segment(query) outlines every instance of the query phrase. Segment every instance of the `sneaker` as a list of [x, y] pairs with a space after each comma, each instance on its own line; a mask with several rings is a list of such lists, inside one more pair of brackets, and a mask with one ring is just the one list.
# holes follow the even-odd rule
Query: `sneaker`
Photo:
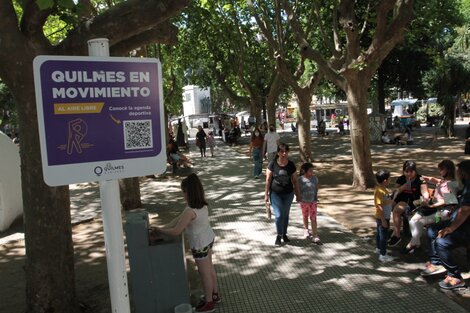
[[304, 239], [308, 239], [310, 237], [310, 233], [308, 229], [304, 229], [303, 237]]
[[391, 262], [395, 259], [389, 255], [379, 255], [379, 261], [383, 263]]
[[401, 241], [401, 238], [400, 237], [392, 236], [389, 241], [388, 243], [390, 247], [394, 247], [398, 245]]
[[463, 279], [461, 279], [447, 275], [445, 279], [440, 282], [439, 283], [440, 288], [450, 290], [452, 289], [465, 287], [465, 283]]
[[290, 239], [286, 236], [288, 235], [283, 235], [282, 240], [283, 238], [284, 243], [289, 243], [290, 241]]
[[[218, 304], [222, 302], [221, 298], [218, 293], [213, 293], [212, 296], [212, 301], [216, 304]], [[201, 295], [201, 298], [200, 296], [201, 301], [206, 302], [206, 300], [205, 295]]]
[[277, 246], [281, 246], [281, 237], [279, 234], [277, 237], [276, 235], [275, 245]]
[[435, 265], [430, 262], [427, 262], [426, 267], [421, 273], [421, 276], [425, 277], [428, 276], [438, 275], [446, 272], [446, 269], [441, 265]]
[[214, 306], [214, 302], [212, 301], [208, 302], [202, 302], [195, 308], [195, 312], [214, 312], [215, 310]]
[[416, 250], [418, 247], [413, 246], [411, 247], [405, 247], [401, 250], [401, 254], [413, 254]]
[[379, 248], [375, 248], [375, 252], [376, 254], [380, 254], [380, 249]]
[[312, 239], [312, 243], [314, 243], [318, 245], [323, 245], [323, 244], [318, 236], [316, 236]]

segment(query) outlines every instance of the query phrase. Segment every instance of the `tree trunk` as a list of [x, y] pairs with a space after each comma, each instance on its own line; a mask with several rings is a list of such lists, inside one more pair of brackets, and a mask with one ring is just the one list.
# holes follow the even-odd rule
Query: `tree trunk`
[[300, 157], [302, 162], [312, 162], [312, 155], [311, 136], [310, 129], [311, 115], [310, 108], [311, 96], [307, 89], [303, 89], [296, 93], [299, 102], [298, 121], [298, 131], [299, 149]]
[[256, 125], [258, 128], [261, 124], [261, 117], [262, 117], [261, 113], [262, 107], [262, 103], [258, 103], [256, 100], [252, 99], [250, 99], [250, 114], [256, 118]]
[[267, 113], [267, 118], [268, 124], [272, 124], [276, 125], [275, 113], [276, 107], [276, 101], [278, 100], [279, 96], [284, 88], [284, 83], [282, 79], [281, 78], [279, 73], [276, 73], [274, 78], [273, 81], [269, 87], [269, 91], [267, 94], [266, 99], [263, 100], [266, 101]]
[[120, 198], [122, 207], [126, 210], [136, 209], [142, 207], [139, 179], [137, 176], [133, 178], [119, 179]]
[[447, 136], [451, 137], [455, 136], [455, 131], [454, 127], [455, 119], [455, 102], [452, 95], [447, 95], [443, 94], [445, 95], [438, 95], [438, 103], [440, 103], [444, 108], [444, 119], [443, 124], [444, 130]]
[[378, 68], [377, 75], [377, 91], [378, 111], [380, 113], [385, 114], [385, 75], [382, 66]]
[[72, 234], [69, 193], [68, 186], [54, 187], [48, 187], [44, 182], [41, 161], [36, 108], [32, 70], [32, 64], [31, 59], [16, 70], [23, 75], [20, 82], [9, 85], [17, 103], [21, 135], [21, 146], [20, 150], [23, 199], [24, 226], [25, 232], [26, 262], [25, 270], [26, 278], [26, 303], [28, 312], [77, 312], [77, 307], [75, 289], [75, 282]]
[[262, 101], [266, 101], [267, 115], [267, 122], [269, 126], [271, 124], [276, 125], [275, 110], [276, 110], [275, 103], [276, 99], [275, 99], [272, 97], [267, 97]]
[[372, 168], [372, 164], [370, 148], [369, 125], [367, 115], [367, 104], [366, 106], [367, 90], [368, 86], [361, 86], [365, 83], [361, 84], [361, 80], [356, 76], [348, 79], [347, 93], [346, 91], [348, 106], [348, 112], [350, 116], [351, 123], [350, 128], [353, 165], [353, 187], [363, 191], [367, 188], [372, 188], [375, 184], [375, 180]]

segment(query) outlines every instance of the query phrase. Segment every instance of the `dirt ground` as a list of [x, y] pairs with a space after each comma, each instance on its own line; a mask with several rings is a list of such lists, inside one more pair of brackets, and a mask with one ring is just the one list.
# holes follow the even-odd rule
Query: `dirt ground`
[[[324, 137], [312, 137], [312, 144], [315, 169], [320, 182], [320, 200], [319, 211], [330, 215], [372, 245], [372, 238], [375, 226], [372, 196], [373, 190], [359, 191], [351, 189], [352, 165], [349, 136], [331, 135]], [[110, 307], [102, 224], [99, 216], [73, 226], [73, 237], [75, 250], [77, 295], [84, 312], [110, 312]], [[393, 178], [401, 175], [401, 167], [404, 161], [409, 159], [417, 161], [420, 174], [438, 176], [437, 163], [446, 158], [458, 163], [466, 158], [463, 152], [463, 134], [466, 124], [457, 127], [458, 137], [449, 139], [439, 135], [435, 138], [437, 130], [433, 128], [421, 128], [414, 131], [415, 142], [412, 146], [372, 145], [371, 150], [373, 162], [373, 170], [386, 169], [391, 170]], [[25, 287], [23, 266], [25, 258], [24, 244], [23, 239], [0, 244], [0, 313], [24, 312]], [[96, 185], [85, 184], [78, 187], [78, 192], [72, 200], [73, 205], [80, 206], [80, 201], [96, 198]], [[292, 144], [291, 158], [298, 158], [295, 135], [289, 132], [281, 134], [281, 140]], [[469, 295], [465, 292], [459, 294], [453, 293], [448, 296], [470, 309]], [[425, 260], [423, 251], [411, 257], [403, 256], [416, 266], [416, 272], [422, 265]], [[22, 232], [21, 220], [7, 231], [0, 234], [0, 239], [13, 234]], [[247, 138], [243, 138], [240, 145], [232, 148], [239, 153], [248, 154]], [[152, 212], [156, 202], [149, 199], [143, 199], [145, 209]], [[168, 182], [174, 181], [177, 187], [179, 177], [163, 176], [155, 179]], [[194, 275], [193, 265], [189, 262], [190, 274]], [[170, 219], [172, 215], [171, 211], [167, 216], [160, 216], [164, 219]], [[143, 178], [144, 182], [152, 178]]]

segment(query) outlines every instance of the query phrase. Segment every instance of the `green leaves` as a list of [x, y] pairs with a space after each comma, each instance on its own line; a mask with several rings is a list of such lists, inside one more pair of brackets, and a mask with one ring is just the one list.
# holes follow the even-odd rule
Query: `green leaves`
[[42, 10], [50, 8], [54, 5], [54, 1], [52, 0], [37, 0], [37, 4], [40, 9]]
[[58, 2], [60, 7], [67, 8], [65, 9], [70, 9], [74, 7], [75, 5], [75, 4], [73, 0], [59, 0]]
[[[54, 5], [54, 0], [37, 0], [37, 3], [38, 7], [42, 10], [52, 8]], [[70, 9], [74, 7], [75, 5], [74, 1], [72, 0], [58, 0], [58, 4], [60, 8], [61, 7], [65, 9]]]

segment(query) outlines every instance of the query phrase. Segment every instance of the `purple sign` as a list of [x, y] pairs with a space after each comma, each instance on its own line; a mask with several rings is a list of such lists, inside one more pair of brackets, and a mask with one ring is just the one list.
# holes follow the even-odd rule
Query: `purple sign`
[[116, 179], [162, 173], [166, 170], [166, 151], [165, 146], [161, 72], [161, 67], [158, 59], [138, 58], [89, 57], [56, 56], [37, 56], [33, 63], [42, 163], [45, 182], [51, 186], [90, 181]]
[[121, 57], [118, 61], [112, 61], [86, 60], [46, 60], [38, 67], [41, 83], [42, 111], [47, 154], [47, 161], [49, 166], [101, 161], [149, 157], [159, 154], [162, 150], [161, 131], [161, 118], [160, 90], [159, 63], [151, 60], [123, 62]]

